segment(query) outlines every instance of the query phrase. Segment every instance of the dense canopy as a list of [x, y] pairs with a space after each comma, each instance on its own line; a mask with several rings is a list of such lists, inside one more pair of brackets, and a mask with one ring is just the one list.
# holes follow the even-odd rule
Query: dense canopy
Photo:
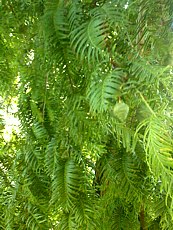
[[[172, 27], [173, 15], [173, 0], [99, 0], [0, 0], [0, 94], [1, 98], [0, 137], [0, 229], [11, 230], [37, 229], [84, 230], [146, 230], [173, 229], [173, 115], [173, 68], [173, 31]], [[12, 130], [11, 134], [7, 135], [8, 130]], [[8, 122], [11, 118], [10, 128]]]

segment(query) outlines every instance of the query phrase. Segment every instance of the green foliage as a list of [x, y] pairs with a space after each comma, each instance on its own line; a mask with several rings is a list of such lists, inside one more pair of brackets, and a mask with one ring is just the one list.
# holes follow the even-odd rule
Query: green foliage
[[110, 105], [110, 100], [115, 101], [115, 99], [120, 93], [122, 83], [122, 79], [124, 74], [123, 71], [118, 69], [104, 74], [103, 70], [98, 68], [97, 70], [97, 67], [93, 74], [94, 75], [90, 86], [89, 87], [87, 94], [88, 98], [90, 102], [90, 107], [93, 113], [94, 112], [106, 112], [108, 109]]
[[[172, 229], [173, 176], [172, 109], [172, 81], [173, 77], [172, 62], [172, 31], [171, 26], [173, 5], [171, 0], [157, 2], [150, 0], [142, 0], [130, 1], [122, 0], [102, 1], [71, 0], [61, 1], [39, 0], [21, 1], [9, 0], [0, 2], [0, 91], [1, 95], [0, 136], [0, 229], [25, 229], [96, 230], [115, 229], [119, 230], [158, 229]], [[19, 119], [20, 123], [19, 131], [13, 130], [10, 141], [5, 138], [4, 134], [8, 129], [7, 118], [2, 115], [6, 112], [12, 114]], [[18, 111], [13, 112], [13, 103], [17, 103]]]

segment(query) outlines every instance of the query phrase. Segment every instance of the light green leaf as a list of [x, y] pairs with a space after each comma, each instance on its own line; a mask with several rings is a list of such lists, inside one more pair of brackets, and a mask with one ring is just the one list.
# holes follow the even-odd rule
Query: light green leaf
[[117, 118], [123, 122], [124, 121], [125, 121], [128, 115], [129, 111], [129, 106], [123, 102], [119, 102], [121, 103], [116, 103], [116, 104], [113, 109], [114, 114]]

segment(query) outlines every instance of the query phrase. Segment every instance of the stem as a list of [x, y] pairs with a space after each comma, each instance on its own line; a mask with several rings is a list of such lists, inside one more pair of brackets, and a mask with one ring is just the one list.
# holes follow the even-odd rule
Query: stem
[[141, 230], [147, 230], [147, 228], [145, 222], [145, 216], [144, 207], [142, 204], [141, 209], [140, 216], [140, 220]]
[[152, 114], [156, 117], [156, 114], [155, 113], [150, 106], [141, 93], [138, 91], [139, 94], [142, 99], [142, 100], [145, 104]]

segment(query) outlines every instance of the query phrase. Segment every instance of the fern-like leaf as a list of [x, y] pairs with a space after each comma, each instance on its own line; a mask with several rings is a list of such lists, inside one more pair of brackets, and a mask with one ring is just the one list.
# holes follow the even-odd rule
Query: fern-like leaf
[[109, 1], [111, 2], [107, 2], [96, 8], [91, 11], [91, 15], [95, 17], [104, 19], [105, 20], [109, 23], [110, 26], [114, 26], [115, 29], [115, 25], [120, 25], [124, 23], [126, 23], [127, 25], [126, 13], [123, 8], [123, 6], [121, 11], [118, 10], [117, 5], [113, 2]]
[[57, 162], [56, 169], [53, 179], [52, 186], [52, 194], [51, 203], [62, 206], [66, 210], [68, 210], [74, 206], [74, 203], [79, 193], [80, 179], [80, 173], [75, 163], [72, 159], [69, 159], [65, 160], [60, 160]]
[[82, 59], [80, 60], [85, 60], [85, 59], [90, 63], [95, 63], [95, 62], [100, 60], [101, 57], [103, 57], [104, 50], [106, 46], [105, 40], [108, 29], [108, 28], [103, 20], [99, 19], [91, 19], [88, 21], [83, 23], [78, 27], [74, 29], [71, 33], [71, 42], [72, 48], [76, 51], [77, 55]]
[[92, 81], [88, 89], [87, 94], [88, 99], [89, 99], [91, 111], [95, 113], [98, 112], [106, 112], [109, 106], [109, 101], [111, 100], [115, 100], [117, 96], [120, 93], [121, 89], [122, 81], [124, 74], [124, 73], [121, 69], [117, 69], [117, 70], [112, 71], [105, 74], [102, 78], [98, 75], [97, 74], [97, 78]]
[[172, 138], [171, 138], [169, 129], [167, 128], [166, 121], [162, 120], [162, 118], [160, 117], [152, 116], [143, 122], [139, 127], [138, 130], [139, 130], [143, 127], [145, 127], [144, 139], [143, 140], [145, 144], [145, 149], [147, 156], [147, 162], [152, 172], [154, 173], [156, 180], [161, 180], [161, 188], [165, 190], [168, 193], [166, 194], [171, 196], [171, 193], [173, 185], [173, 175], [172, 171], [173, 165], [173, 159], [171, 154], [172, 150]]

